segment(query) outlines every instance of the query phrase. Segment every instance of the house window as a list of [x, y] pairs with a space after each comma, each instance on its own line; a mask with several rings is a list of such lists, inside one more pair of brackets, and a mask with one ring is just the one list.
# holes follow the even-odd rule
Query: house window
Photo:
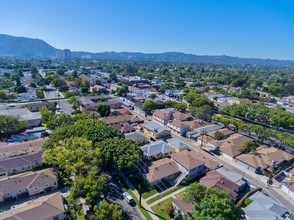
[[54, 182], [55, 187], [57, 184], [57, 182]]

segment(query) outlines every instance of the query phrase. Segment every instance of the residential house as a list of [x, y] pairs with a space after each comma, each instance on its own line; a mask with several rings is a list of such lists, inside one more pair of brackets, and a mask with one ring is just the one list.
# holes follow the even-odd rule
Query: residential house
[[110, 116], [102, 118], [100, 119], [106, 123], [106, 124], [111, 125], [127, 122], [130, 122], [132, 120], [133, 116], [131, 115], [120, 115], [116, 116]]
[[188, 149], [188, 145], [183, 142], [177, 138], [169, 138], [171, 139], [167, 139], [166, 141], [168, 144], [176, 149], [175, 152], [179, 152], [183, 150]]
[[152, 121], [156, 122], [163, 126], [164, 125], [165, 125], [170, 121], [172, 120], [172, 113], [175, 111], [172, 109], [158, 109], [156, 110], [155, 110], [152, 116]]
[[184, 136], [189, 130], [189, 125], [186, 124], [180, 121], [176, 120], [173, 120], [167, 123], [167, 127], [171, 129], [173, 131], [181, 135], [182, 136]]
[[150, 166], [148, 171], [146, 175], [145, 176], [152, 186], [156, 186], [164, 180], [169, 181], [174, 181], [175, 178], [181, 174], [180, 170], [177, 164], [172, 160], [168, 158], [166, 158], [152, 162], [152, 165]]
[[41, 123], [41, 116], [40, 112], [32, 112], [29, 110], [23, 107], [11, 107], [7, 109], [0, 109], [0, 115], [3, 115], [12, 116], [16, 118], [20, 121], [24, 122], [28, 127], [35, 127], [40, 125]]
[[225, 98], [227, 99], [227, 101], [230, 105], [235, 104], [247, 103], [251, 103], [252, 101], [246, 98], [242, 98], [230, 97]]
[[20, 205], [15, 208], [1, 213], [0, 216], [0, 220], [26, 220], [24, 219], [37, 220], [43, 219], [46, 220], [63, 220], [65, 216], [64, 214], [65, 210], [63, 202], [63, 198], [59, 192], [58, 192], [56, 193], [55, 193], [40, 197], [36, 199], [26, 202], [25, 205]]
[[294, 169], [293, 167], [289, 167], [289, 168], [279, 173], [279, 175], [276, 175], [275, 178], [277, 181], [281, 182], [280, 187], [281, 189], [291, 197], [294, 199]]
[[221, 175], [221, 174], [214, 170], [213, 170], [205, 174], [207, 175], [205, 176], [200, 179], [200, 183], [204, 185], [209, 188], [215, 188], [219, 190], [226, 190], [230, 192], [230, 193], [233, 197], [233, 201], [236, 201], [238, 194], [238, 193], [240, 190], [239, 185], [233, 182], [227, 178]]
[[56, 104], [54, 102], [50, 102], [44, 101], [43, 102], [29, 103], [25, 105], [26, 108], [31, 111], [40, 111], [42, 107], [46, 107], [48, 110], [52, 110], [55, 109]]
[[144, 135], [145, 135], [150, 139], [154, 140], [163, 139], [167, 139], [171, 137], [171, 131], [167, 129], [163, 126], [158, 124], [159, 123], [152, 122], [148, 122], [144, 127]]
[[193, 204], [192, 205], [192, 201], [191, 203], [187, 203], [183, 201], [182, 196], [178, 196], [173, 200], [173, 204], [172, 202], [174, 212], [179, 213], [180, 213], [180, 214], [183, 219], [187, 219], [188, 217], [188, 213], [194, 210], [195, 208]]
[[208, 145], [217, 149], [221, 152], [224, 157], [230, 160], [232, 160], [237, 156], [241, 154], [243, 144], [247, 142], [254, 141], [254, 139], [248, 137], [240, 134], [238, 133], [234, 133], [236, 134], [233, 134], [226, 139], [222, 140], [215, 140], [208, 142]]
[[205, 127], [209, 125], [211, 125], [211, 123], [204, 121], [200, 119], [194, 119], [196, 120], [188, 121], [184, 121], [185, 124], [188, 125], [190, 130], [195, 130], [200, 128]]
[[115, 91], [116, 91], [122, 87], [123, 86], [121, 86], [117, 84], [110, 84], [109, 89]]
[[172, 116], [174, 120], [177, 120], [182, 122], [185, 121], [191, 121], [195, 119], [192, 115], [193, 114], [188, 113], [184, 113], [177, 111], [173, 113]]
[[47, 170], [42, 170], [34, 172], [27, 172], [11, 176], [5, 177], [0, 178], [0, 203], [7, 199], [12, 198], [20, 198], [24, 196], [30, 196], [44, 192], [44, 191], [54, 189], [58, 187], [58, 179], [57, 174], [50, 169], [45, 169]]
[[135, 128], [127, 123], [122, 123], [121, 124], [117, 124], [109, 125], [114, 128], [115, 128], [123, 133], [128, 133], [135, 132], [136, 130]]
[[[192, 138], [195, 139], [201, 136], [202, 135], [206, 134], [208, 132], [221, 129], [222, 127], [223, 129], [223, 126], [216, 124], [207, 124], [205, 125], [205, 124], [200, 127], [196, 128], [195, 128], [191, 131], [187, 132], [185, 136], [188, 138]], [[193, 123], [195, 122], [193, 121], [192, 121]], [[186, 123], [188, 123], [187, 121]], [[190, 128], [191, 130], [191, 127]]]
[[11, 158], [7, 158], [0, 160], [0, 176], [6, 175], [10, 175], [28, 171], [33, 169], [34, 168], [42, 165], [43, 161], [42, 156], [42, 152], [36, 152], [38, 153], [34, 153], [20, 156]]
[[159, 141], [152, 142], [141, 147], [142, 152], [145, 157], [151, 160], [153, 159], [157, 159], [165, 157], [169, 155], [175, 151], [175, 148], [174, 148], [169, 145], [164, 141], [163, 140], [159, 140]]
[[[231, 135], [235, 133], [234, 132], [226, 128], [225, 128], [218, 130], [209, 132], [197, 139], [197, 141], [199, 144], [206, 145], [210, 142], [216, 140], [217, 140], [215, 135], [219, 132], [222, 137], [221, 141], [222, 140], [227, 138]], [[212, 147], [213, 151], [215, 148]]]
[[239, 190], [241, 191], [246, 187], [247, 183], [244, 177], [240, 174], [234, 171], [223, 166], [220, 167], [214, 170], [231, 181], [235, 183], [239, 186]]
[[90, 92], [93, 93], [100, 92], [106, 89], [104, 86], [98, 85], [93, 85], [95, 86], [91, 86], [89, 89]]
[[133, 140], [136, 144], [141, 145], [139, 144], [143, 144], [147, 142], [147, 137], [143, 134], [139, 132], [132, 132], [134, 133], [129, 133], [125, 134], [125, 138], [128, 139]]
[[214, 138], [215, 139], [216, 139], [215, 136], [216, 133], [220, 133], [222, 135], [223, 139], [225, 139], [229, 137], [231, 135], [235, 133], [227, 128], [224, 128], [219, 130], [206, 133], [206, 135], [207, 135]]
[[236, 157], [236, 163], [245, 167], [250, 170], [254, 172], [262, 172], [264, 169], [269, 168], [273, 166], [277, 167], [281, 165], [290, 165], [294, 160], [294, 155], [273, 147], [268, 148], [264, 147], [264, 148], [258, 148], [255, 154], [242, 154]]
[[41, 139], [37, 139], [29, 141], [12, 144], [7, 145], [0, 147], [0, 159], [5, 158], [17, 156], [27, 154], [33, 153], [41, 151], [43, 145], [47, 138], [39, 138]]
[[245, 213], [248, 220], [256, 220], [254, 219], [263, 220], [284, 220], [289, 219], [285, 217], [288, 215], [288, 211], [286, 207], [282, 204], [274, 200], [263, 193], [258, 191], [249, 197], [252, 201], [249, 205], [244, 208], [243, 209]]
[[195, 151], [184, 150], [182, 151], [177, 153], [171, 154], [171, 159], [175, 161], [179, 166], [181, 171], [186, 174], [186, 176], [189, 180], [200, 176], [206, 172], [211, 169], [214, 169], [218, 167], [218, 163], [210, 159], [206, 156], [200, 153]]
[[111, 108], [119, 108], [117, 107], [121, 106], [121, 102], [117, 99], [106, 95], [100, 95], [98, 96], [83, 96], [78, 98], [81, 104], [80, 106], [80, 110], [84, 112], [89, 112], [96, 111], [98, 105], [101, 104], [109, 104]]
[[121, 109], [111, 109], [111, 114], [115, 116], [122, 115], [132, 115], [132, 114], [128, 109], [124, 108], [119, 108]]

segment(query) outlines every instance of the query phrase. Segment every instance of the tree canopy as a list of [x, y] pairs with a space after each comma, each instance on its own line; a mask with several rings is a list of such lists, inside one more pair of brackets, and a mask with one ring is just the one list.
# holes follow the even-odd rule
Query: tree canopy
[[109, 203], [105, 200], [104, 200], [100, 202], [100, 207], [96, 206], [94, 208], [94, 212], [95, 212], [93, 216], [91, 216], [91, 220], [98, 220], [109, 219], [118, 220], [122, 219], [122, 210], [121, 206], [117, 204]]
[[27, 126], [24, 122], [20, 121], [16, 118], [12, 116], [0, 115], [0, 136], [5, 136], [14, 134], [19, 133], [23, 131], [27, 128]]
[[189, 212], [189, 216], [188, 219], [199, 219], [204, 220], [208, 219], [211, 220], [215, 219], [220, 220], [228, 220], [226, 219], [235, 220], [239, 220], [246, 219], [244, 211], [233, 203], [231, 194], [227, 190], [222, 191], [217, 189], [212, 188], [208, 188], [201, 184], [197, 183], [193, 183], [186, 189], [183, 196], [183, 200], [188, 203], [192, 202], [195, 206], [195, 210]]
[[110, 113], [111, 108], [109, 104], [99, 104], [97, 107], [97, 111], [100, 115], [101, 117], [105, 117], [110, 115], [111, 111]]

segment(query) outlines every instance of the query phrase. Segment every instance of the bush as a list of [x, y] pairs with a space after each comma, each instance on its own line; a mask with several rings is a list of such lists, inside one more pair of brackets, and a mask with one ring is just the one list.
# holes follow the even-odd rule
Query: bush
[[246, 198], [244, 201], [245, 206], [247, 206], [253, 202], [250, 198]]
[[171, 201], [167, 201], [162, 205], [162, 209], [170, 216], [172, 214], [172, 210], [173, 210]]

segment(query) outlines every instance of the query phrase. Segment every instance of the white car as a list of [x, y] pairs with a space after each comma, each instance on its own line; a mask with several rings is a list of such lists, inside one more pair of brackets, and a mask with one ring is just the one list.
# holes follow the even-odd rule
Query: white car
[[126, 199], [128, 203], [132, 203], [133, 202], [133, 198], [131, 196], [128, 192], [124, 192], [123, 195], [125, 199]]

